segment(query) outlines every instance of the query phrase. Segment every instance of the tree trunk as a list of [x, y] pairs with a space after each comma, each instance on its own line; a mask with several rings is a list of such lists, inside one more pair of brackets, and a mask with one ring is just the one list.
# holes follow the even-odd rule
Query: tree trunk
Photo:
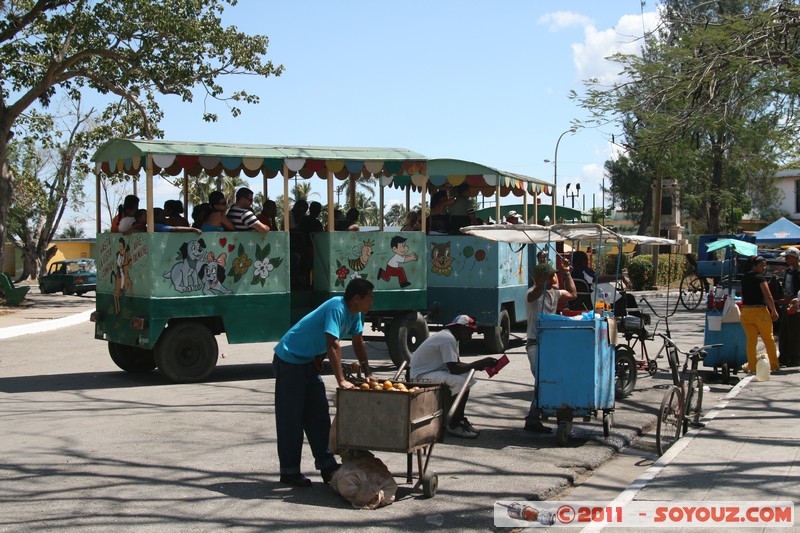
[[712, 174], [710, 191], [711, 195], [708, 202], [708, 233], [715, 234], [720, 233], [720, 216], [721, 208], [719, 200], [719, 193], [722, 189], [723, 175], [723, 152], [722, 147], [717, 140], [712, 139]]
[[2, 270], [3, 263], [4, 247], [6, 240], [8, 215], [13, 196], [14, 177], [7, 160], [7, 153], [9, 130], [6, 128], [0, 128], [0, 270]]

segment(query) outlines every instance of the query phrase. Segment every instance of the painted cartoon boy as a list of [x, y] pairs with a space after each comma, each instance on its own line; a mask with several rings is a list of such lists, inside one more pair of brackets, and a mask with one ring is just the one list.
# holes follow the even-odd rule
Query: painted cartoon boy
[[396, 236], [391, 239], [390, 245], [394, 254], [387, 263], [386, 269], [380, 268], [378, 272], [378, 277], [384, 281], [389, 282], [392, 277], [397, 277], [400, 283], [400, 288], [404, 288], [412, 284], [407, 279], [404, 268], [400, 266], [401, 263], [417, 261], [419, 257], [414, 253], [408, 254], [408, 247], [405, 243], [407, 239], [400, 236]]

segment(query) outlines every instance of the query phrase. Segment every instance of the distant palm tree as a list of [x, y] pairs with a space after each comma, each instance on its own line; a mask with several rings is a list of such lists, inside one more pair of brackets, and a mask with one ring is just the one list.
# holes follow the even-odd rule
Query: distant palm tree
[[209, 176], [204, 172], [190, 183], [189, 190], [189, 200], [192, 205], [197, 205], [208, 201], [208, 198], [211, 192], [219, 190], [224, 194], [229, 204], [234, 202], [236, 190], [248, 184], [240, 177], [232, 177], [222, 174], [216, 177]]
[[[356, 191], [360, 187], [371, 197], [375, 197], [375, 181], [371, 178], [362, 176], [364, 175], [360, 175], [356, 180]], [[336, 186], [337, 200], [340, 194], [344, 194], [348, 191], [349, 179], [342, 182], [340, 185]], [[345, 197], [345, 205], [349, 201], [349, 197]]]
[[68, 224], [63, 230], [60, 235], [60, 238], [71, 239], [84, 238], [85, 234], [83, 229], [72, 224]]
[[379, 213], [378, 207], [372, 196], [368, 196], [362, 192], [357, 192], [356, 197], [356, 207], [359, 211], [360, 215], [359, 223], [363, 225], [372, 226], [377, 226], [379, 221], [378, 219]]
[[404, 205], [399, 203], [394, 203], [391, 207], [384, 215], [384, 221], [387, 226], [401, 226], [405, 223], [406, 211]]

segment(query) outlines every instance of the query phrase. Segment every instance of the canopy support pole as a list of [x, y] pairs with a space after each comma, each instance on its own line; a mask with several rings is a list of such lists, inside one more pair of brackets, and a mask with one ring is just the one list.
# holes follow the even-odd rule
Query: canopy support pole
[[154, 233], [153, 193], [153, 161], [152, 154], [148, 153], [146, 159], [146, 193], [147, 197], [146, 201], [147, 209], [147, 233]]
[[96, 211], [96, 232], [97, 234], [101, 233], [101, 193], [100, 174], [101, 170], [99, 161], [95, 166], [95, 173], [96, 181], [95, 185]]
[[328, 233], [332, 233], [334, 230], [334, 206], [333, 202], [334, 190], [334, 174], [329, 168], [327, 171], [327, 199], [328, 203], [327, 222], [327, 229]]
[[[421, 231], [425, 234], [427, 231], [427, 226], [426, 207], [427, 181], [427, 177], [423, 181], [421, 188]], [[412, 185], [410, 182], [408, 185], [409, 189]]]
[[289, 172], [287, 164], [284, 159], [283, 170], [284, 185], [283, 206], [283, 219], [284, 217], [283, 226], [283, 231], [290, 231], [289, 216]]
[[379, 220], [378, 223], [380, 231], [384, 231], [384, 215], [383, 217], [384, 209], [384, 186], [380, 182], [380, 178], [378, 179], [379, 187], [379, 211], [378, 216]]

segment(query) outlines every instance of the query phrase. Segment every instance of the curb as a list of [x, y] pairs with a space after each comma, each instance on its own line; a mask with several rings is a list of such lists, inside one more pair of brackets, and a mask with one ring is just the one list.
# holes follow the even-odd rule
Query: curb
[[47, 332], [65, 327], [79, 324], [88, 321], [93, 311], [88, 310], [77, 314], [61, 318], [48, 321], [38, 321], [35, 323], [8, 327], [0, 329], [0, 339], [5, 339], [30, 334]]
[[[617, 496], [609, 505], [618, 505], [622, 506], [634, 500], [640, 491], [680, 454], [704, 427], [692, 429], [674, 444], [648, 469]], [[754, 376], [750, 375], [744, 378], [714, 407], [702, 418], [701, 422], [706, 423], [714, 418], [727, 407], [728, 403], [734, 398], [753, 380]], [[580, 533], [590, 533], [602, 531], [609, 526], [603, 525], [593, 525], [582, 529]]]

